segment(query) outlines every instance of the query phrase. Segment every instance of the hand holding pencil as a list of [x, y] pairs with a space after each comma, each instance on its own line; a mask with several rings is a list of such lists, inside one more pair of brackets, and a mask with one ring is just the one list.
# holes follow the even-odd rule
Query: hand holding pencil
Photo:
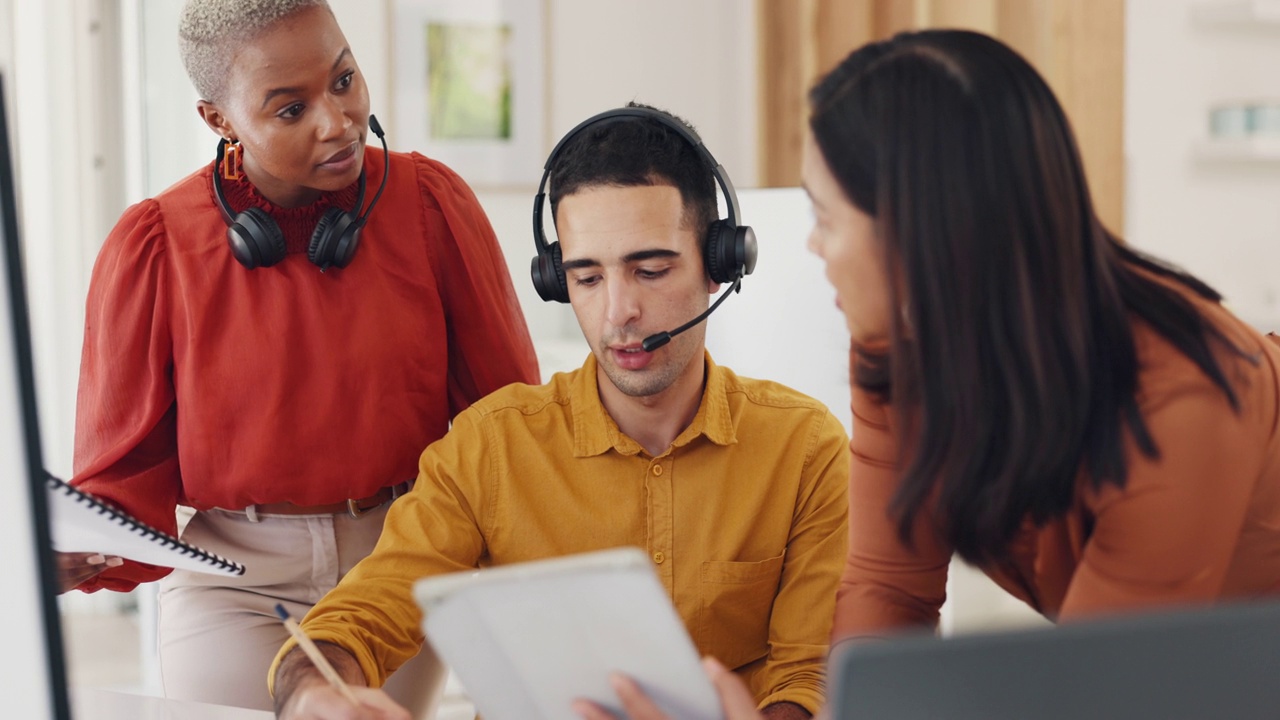
[[292, 618], [282, 604], [277, 603], [275, 607], [277, 614], [299, 646], [329, 683], [354, 705], [360, 705], [359, 701], [318, 648]]
[[314, 683], [300, 684], [290, 693], [297, 696], [288, 701], [278, 717], [290, 720], [410, 720], [409, 714], [382, 691], [365, 687], [354, 687], [345, 682], [325, 655], [305, 633], [282, 605], [276, 604], [276, 613], [311, 663], [328, 683], [324, 685]]

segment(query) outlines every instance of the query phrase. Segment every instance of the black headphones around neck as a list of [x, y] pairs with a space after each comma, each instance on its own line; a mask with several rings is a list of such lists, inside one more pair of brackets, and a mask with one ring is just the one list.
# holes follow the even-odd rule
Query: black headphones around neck
[[[308, 260], [324, 271], [333, 266], [344, 268], [350, 263], [357, 249], [362, 229], [385, 188], [389, 173], [389, 155], [383, 131], [375, 117], [370, 115], [369, 126], [381, 141], [384, 153], [384, 174], [378, 190], [366, 211], [361, 215], [366, 189], [366, 173], [362, 168], [358, 183], [358, 197], [351, 211], [336, 207], [327, 208], [314, 228], [307, 251]], [[223, 165], [227, 138], [219, 141], [213, 172], [213, 184], [218, 207], [227, 228], [227, 237], [233, 255], [240, 264], [249, 269], [271, 266], [283, 260], [287, 253], [283, 232], [266, 211], [257, 207], [250, 207], [233, 215], [222, 188], [219, 170]]]
[[572, 129], [556, 144], [546, 162], [535, 200], [532, 219], [537, 256], [532, 261], [531, 271], [533, 283], [543, 301], [569, 302], [568, 287], [561, 261], [561, 250], [558, 242], [548, 243], [545, 235], [542, 216], [546, 187], [553, 163], [561, 149], [570, 139], [589, 126], [628, 117], [647, 118], [657, 121], [685, 139], [712, 169], [726, 201], [727, 218], [714, 221], [708, 229], [703, 246], [705, 266], [711, 279], [718, 283], [731, 283], [754, 271], [757, 258], [757, 246], [754, 233], [750, 227], [737, 225], [739, 206], [735, 191], [725, 171], [705, 147], [699, 137], [683, 123], [663, 112], [643, 107], [627, 107], [606, 111], [585, 120]]

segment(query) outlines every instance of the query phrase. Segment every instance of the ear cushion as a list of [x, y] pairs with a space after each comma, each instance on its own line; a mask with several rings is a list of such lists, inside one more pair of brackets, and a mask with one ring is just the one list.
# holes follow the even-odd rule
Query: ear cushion
[[726, 257], [726, 250], [731, 253], [732, 249], [733, 233], [724, 220], [717, 220], [710, 225], [707, 238], [704, 247], [704, 260], [708, 275], [713, 282], [720, 283], [731, 282], [734, 278], [736, 268], [732, 266], [732, 257]]
[[279, 262], [285, 257], [286, 251], [283, 233], [279, 227], [263, 209], [251, 206], [237, 215], [226, 231], [233, 255], [240, 264], [250, 269], [270, 266]]
[[347, 214], [341, 208], [331, 207], [324, 212], [313, 231], [308, 247], [308, 258], [312, 263], [321, 267], [337, 264], [334, 260], [334, 255], [343, 230], [348, 223], [342, 223], [343, 218]]
[[550, 244], [544, 252], [540, 252], [533, 260], [531, 264], [531, 275], [534, 286], [542, 300], [569, 303], [569, 297], [567, 287], [567, 282], [561, 260], [561, 252], [558, 242]]
[[363, 222], [355, 218], [349, 213], [344, 213], [338, 221], [333, 231], [333, 248], [330, 261], [333, 266], [344, 268], [350, 263], [353, 258], [359, 243]]

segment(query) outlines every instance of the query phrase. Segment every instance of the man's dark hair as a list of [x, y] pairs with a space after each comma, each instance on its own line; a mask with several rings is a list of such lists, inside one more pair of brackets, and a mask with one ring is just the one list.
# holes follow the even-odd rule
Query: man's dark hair
[[[550, 204], [554, 220], [561, 199], [584, 189], [603, 186], [621, 187], [669, 185], [679, 189], [684, 208], [684, 221], [687, 226], [698, 231], [700, 242], [706, 230], [718, 217], [713, 170], [690, 142], [677, 131], [658, 120], [644, 117], [627, 116], [603, 121], [585, 128], [561, 147], [550, 169]], [[693, 127], [679, 117], [665, 111], [632, 102], [626, 106], [658, 111], [693, 132]]]

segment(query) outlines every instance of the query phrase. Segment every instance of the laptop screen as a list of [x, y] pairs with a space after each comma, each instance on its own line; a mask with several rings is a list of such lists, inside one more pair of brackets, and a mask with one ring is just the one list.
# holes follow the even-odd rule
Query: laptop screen
[[1068, 623], [1056, 628], [966, 635], [944, 640], [926, 636], [905, 636], [888, 640], [842, 643], [833, 648], [829, 677], [832, 719], [883, 718], [890, 720], [991, 720], [1021, 718], [1040, 720], [1129, 720], [1140, 717], [1167, 720], [1200, 720], [1206, 718], [1273, 718], [1280, 714], [1280, 689], [1276, 668], [1280, 666], [1280, 603], [1259, 601], [1196, 609], [1165, 610]]
[[4, 78], [0, 77], [0, 237], [3, 243], [3, 290], [0, 294], [0, 482], [7, 488], [0, 506], [0, 546], [5, 548], [6, 613], [5, 650], [9, 658], [1, 675], [6, 717], [40, 720], [70, 720], [63, 654], [45, 499], [43, 466], [38, 429], [31, 339], [18, 232], [18, 219], [10, 137], [5, 109]]

